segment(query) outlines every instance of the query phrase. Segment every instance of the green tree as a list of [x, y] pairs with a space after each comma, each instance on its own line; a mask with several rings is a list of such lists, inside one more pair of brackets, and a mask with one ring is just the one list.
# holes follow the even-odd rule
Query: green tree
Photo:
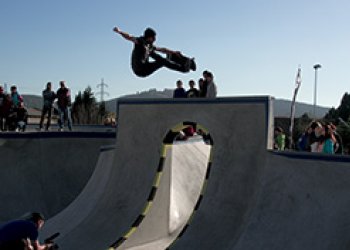
[[76, 94], [75, 99], [72, 110], [72, 116], [74, 123], [79, 124], [98, 124], [99, 122], [98, 111], [98, 106], [96, 102], [96, 98], [95, 98], [91, 88], [89, 85], [83, 92], [79, 91], [77, 96]]

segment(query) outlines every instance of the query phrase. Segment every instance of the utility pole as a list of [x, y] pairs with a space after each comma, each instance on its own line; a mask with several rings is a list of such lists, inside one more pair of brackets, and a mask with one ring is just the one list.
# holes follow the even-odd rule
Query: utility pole
[[104, 102], [104, 96], [109, 96], [109, 93], [105, 91], [105, 87], [109, 88], [108, 87], [108, 85], [104, 83], [104, 79], [102, 77], [101, 83], [97, 85], [97, 88], [102, 89], [97, 93], [95, 94], [100, 95], [100, 101], [101, 103]]
[[316, 113], [317, 97], [317, 88], [318, 72], [318, 68], [319, 70], [322, 66], [320, 64], [316, 64], [312, 67], [315, 69], [315, 76], [314, 93], [314, 97], [313, 112], [313, 116], [315, 120], [316, 118]]

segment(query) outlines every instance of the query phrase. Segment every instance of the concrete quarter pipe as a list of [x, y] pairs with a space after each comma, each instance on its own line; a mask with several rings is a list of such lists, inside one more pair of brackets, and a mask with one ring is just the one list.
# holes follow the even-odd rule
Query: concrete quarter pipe
[[[204, 126], [209, 131], [214, 143], [210, 167], [210, 178], [206, 185], [206, 190], [201, 196], [201, 201], [194, 215], [172, 242], [166, 248], [183, 250], [204, 249], [332, 249], [349, 249], [350, 218], [349, 209], [350, 173], [348, 157], [342, 157], [289, 153], [279, 154], [268, 150], [271, 146], [273, 122], [270, 97], [242, 97], [240, 98], [220, 98], [213, 100], [120, 100], [118, 108], [119, 119], [115, 149], [108, 150], [104, 168], [97, 168], [92, 178], [103, 179], [98, 185], [92, 179], [81, 195], [70, 215], [84, 212], [72, 217], [62, 214], [57, 215], [58, 220], [49, 220], [43, 232], [43, 238], [58, 231], [65, 232], [58, 240], [61, 249], [106, 249], [113, 246], [127, 249], [129, 237], [133, 232], [133, 228], [139, 227], [147, 221], [144, 217], [140, 223], [136, 223], [145, 210], [159, 169], [159, 159], [162, 155], [162, 142], [167, 132], [180, 122], [191, 121]], [[107, 171], [107, 175], [101, 174], [100, 170]], [[90, 187], [97, 185], [97, 191]]]

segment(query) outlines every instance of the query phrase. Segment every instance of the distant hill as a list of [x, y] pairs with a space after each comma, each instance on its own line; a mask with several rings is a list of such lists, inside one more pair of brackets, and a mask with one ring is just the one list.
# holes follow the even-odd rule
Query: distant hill
[[[158, 91], [155, 89], [149, 89], [151, 90], [140, 92], [134, 94], [122, 96], [122, 98], [171, 98], [173, 93], [173, 89], [165, 89], [162, 91]], [[291, 101], [282, 99], [274, 99], [274, 117], [290, 117]], [[40, 96], [30, 95], [23, 95], [24, 100], [27, 107], [37, 109], [42, 109], [42, 99]], [[296, 103], [296, 117], [299, 117], [306, 113], [311, 117], [313, 113], [313, 105], [304, 103]], [[115, 112], [118, 98], [117, 98], [106, 101], [106, 108], [108, 112]], [[316, 109], [316, 116], [319, 118], [323, 118], [330, 108], [317, 106]]]
[[26, 107], [36, 109], [40, 109], [41, 111], [43, 103], [42, 98], [41, 96], [31, 95], [22, 95]]

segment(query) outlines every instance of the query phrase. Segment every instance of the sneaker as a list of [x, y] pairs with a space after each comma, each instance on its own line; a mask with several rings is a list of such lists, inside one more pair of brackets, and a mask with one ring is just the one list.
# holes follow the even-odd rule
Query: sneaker
[[196, 67], [195, 58], [192, 58], [190, 61], [190, 68], [192, 71], [196, 71]]
[[59, 132], [63, 132], [64, 131], [63, 128], [59, 128], [58, 130]]

